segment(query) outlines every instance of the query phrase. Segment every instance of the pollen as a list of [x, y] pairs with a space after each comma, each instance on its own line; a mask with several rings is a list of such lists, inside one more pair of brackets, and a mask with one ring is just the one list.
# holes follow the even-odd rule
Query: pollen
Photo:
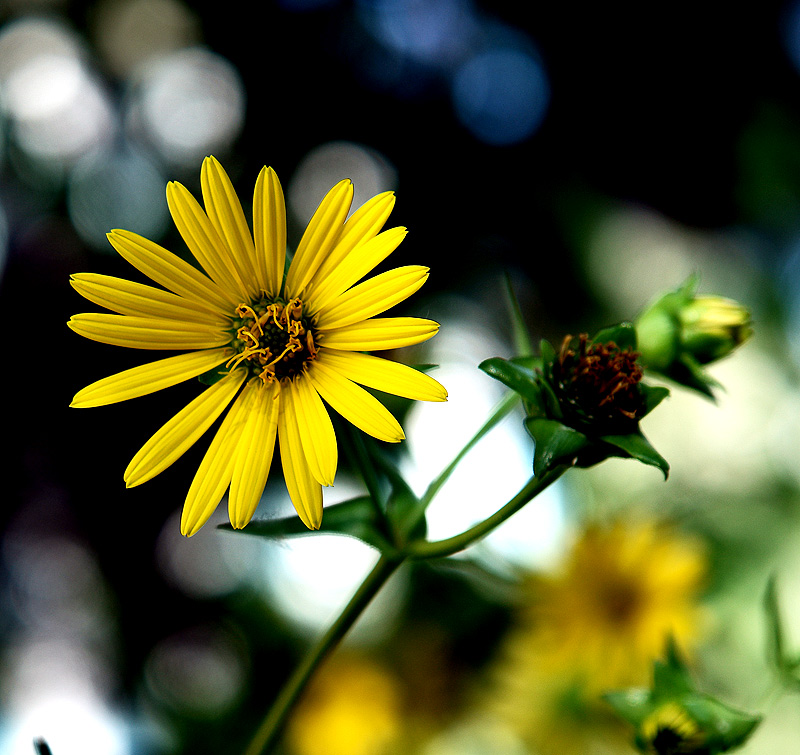
[[303, 372], [309, 362], [316, 358], [317, 350], [314, 331], [303, 312], [303, 302], [297, 297], [286, 302], [279, 300], [268, 301], [264, 299], [254, 302], [241, 304], [236, 308], [235, 333], [232, 343], [237, 352], [227, 363], [227, 367], [247, 366], [253, 376], [259, 377], [265, 383], [290, 380]]

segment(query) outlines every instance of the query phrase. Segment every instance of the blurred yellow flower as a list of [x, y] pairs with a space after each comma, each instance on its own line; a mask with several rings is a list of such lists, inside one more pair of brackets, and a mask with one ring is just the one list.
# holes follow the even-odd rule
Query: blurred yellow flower
[[579, 536], [559, 569], [551, 574], [529, 578], [525, 586], [525, 603], [489, 671], [487, 686], [480, 696], [482, 709], [491, 712], [543, 755], [629, 753], [629, 733], [599, 699], [601, 691], [648, 683], [654, 659], [662, 656], [669, 634], [684, 648], [697, 640], [703, 621], [699, 600], [706, 570], [704, 552], [695, 540], [650, 523], [618, 524], [606, 527], [590, 526]]
[[200, 177], [205, 208], [178, 182], [167, 185], [167, 202], [177, 228], [203, 272], [153, 242], [126, 230], [113, 230], [107, 237], [121, 256], [164, 289], [97, 274], [74, 274], [70, 283], [83, 297], [114, 312], [74, 315], [68, 325], [80, 335], [104, 343], [142, 349], [186, 351], [100, 380], [77, 392], [72, 407], [94, 407], [139, 397], [216, 370], [215, 382], [157, 431], [132, 459], [123, 476], [128, 487], [139, 485], [163, 471], [191, 447], [230, 406], [192, 482], [183, 509], [180, 531], [189, 536], [200, 530], [229, 488], [229, 517], [234, 528], [244, 527], [252, 517], [265, 486], [277, 437], [286, 485], [299, 516], [309, 529], [319, 528], [322, 516], [322, 487], [333, 484], [339, 457], [332, 423], [322, 399], [348, 421], [370, 435], [390, 443], [404, 439], [403, 431], [391, 413], [361, 385], [416, 400], [445, 401], [447, 392], [437, 381], [409, 367], [360, 352], [413, 345], [432, 337], [439, 327], [431, 320], [407, 317], [375, 317], [415, 293], [429, 276], [427, 267], [401, 266], [357, 283], [399, 246], [407, 231], [402, 227], [380, 232], [395, 203], [392, 191], [375, 196], [347, 218], [354, 192], [350, 180], [342, 180], [325, 196], [305, 230], [285, 275], [286, 223], [283, 191], [274, 170], [265, 167], [258, 176], [253, 197], [253, 235], [229, 177], [214, 157], [204, 160]]
[[401, 734], [401, 702], [397, 679], [382, 667], [365, 659], [352, 657], [335, 660], [314, 679], [289, 723], [287, 740], [294, 755], [377, 755], [397, 751], [397, 741]]
[[544, 670], [578, 679], [592, 690], [598, 691], [644, 683], [648, 680], [653, 660], [662, 655], [669, 636], [673, 636], [680, 647], [686, 647], [694, 641], [700, 628], [701, 612], [698, 601], [706, 570], [704, 554], [696, 541], [651, 523], [617, 524], [608, 527], [590, 526], [579, 537], [562, 567], [554, 574], [531, 582], [532, 600], [526, 618], [532, 650], [540, 657]]

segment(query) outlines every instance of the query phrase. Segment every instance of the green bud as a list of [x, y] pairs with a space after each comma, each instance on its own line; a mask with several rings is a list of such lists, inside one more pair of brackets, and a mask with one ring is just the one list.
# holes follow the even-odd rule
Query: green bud
[[761, 718], [738, 710], [712, 697], [697, 690], [675, 648], [671, 647], [666, 662], [657, 661], [654, 666], [654, 680], [651, 690], [636, 689], [609, 693], [604, 698], [621, 718], [634, 726], [634, 742], [639, 752], [657, 755], [715, 755], [737, 749], [747, 740], [760, 722]]
[[733, 300], [716, 296], [698, 297], [686, 304], [679, 313], [681, 328], [680, 338], [683, 349], [691, 353], [700, 364], [707, 364], [727, 356], [732, 351], [750, 337], [752, 330], [750, 326], [750, 315], [747, 309]]
[[636, 322], [637, 339], [641, 363], [649, 370], [657, 372], [678, 383], [713, 397], [712, 388], [718, 384], [701, 368], [726, 356], [751, 336], [752, 331], [749, 311], [736, 301], [718, 296], [696, 296], [698, 278], [692, 277], [679, 289], [661, 296], [642, 313]]

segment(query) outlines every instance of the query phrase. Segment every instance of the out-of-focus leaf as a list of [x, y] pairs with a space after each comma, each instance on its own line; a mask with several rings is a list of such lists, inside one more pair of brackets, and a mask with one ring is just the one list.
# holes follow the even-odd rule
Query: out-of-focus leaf
[[528, 330], [523, 317], [519, 302], [516, 296], [509, 275], [505, 275], [506, 288], [509, 302], [512, 336], [513, 347], [515, 356], [533, 356], [533, 347]]

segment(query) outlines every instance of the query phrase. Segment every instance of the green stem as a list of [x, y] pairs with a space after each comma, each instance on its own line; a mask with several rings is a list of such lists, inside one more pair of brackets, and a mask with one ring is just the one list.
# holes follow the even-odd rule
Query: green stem
[[423, 510], [427, 507], [466, 455], [482, 438], [511, 412], [519, 404], [519, 395], [509, 390], [495, 407], [486, 421], [469, 441], [465, 445], [451, 462], [427, 488], [421, 500]]
[[518, 494], [491, 516], [458, 535], [442, 540], [433, 542], [425, 541], [419, 541], [411, 543], [406, 547], [405, 552], [410, 558], [423, 559], [440, 558], [454, 554], [464, 549], [477, 540], [485, 536], [510, 517], [560, 477], [568, 467], [559, 467], [541, 475], [530, 479]]
[[361, 584], [348, 604], [327, 631], [309, 651], [282, 688], [278, 697], [261, 724], [245, 751], [245, 755], [260, 755], [269, 751], [276, 743], [289, 716], [311, 677], [322, 662], [339, 643], [366, 607], [402, 562], [403, 558], [390, 558], [382, 555], [374, 568]]

